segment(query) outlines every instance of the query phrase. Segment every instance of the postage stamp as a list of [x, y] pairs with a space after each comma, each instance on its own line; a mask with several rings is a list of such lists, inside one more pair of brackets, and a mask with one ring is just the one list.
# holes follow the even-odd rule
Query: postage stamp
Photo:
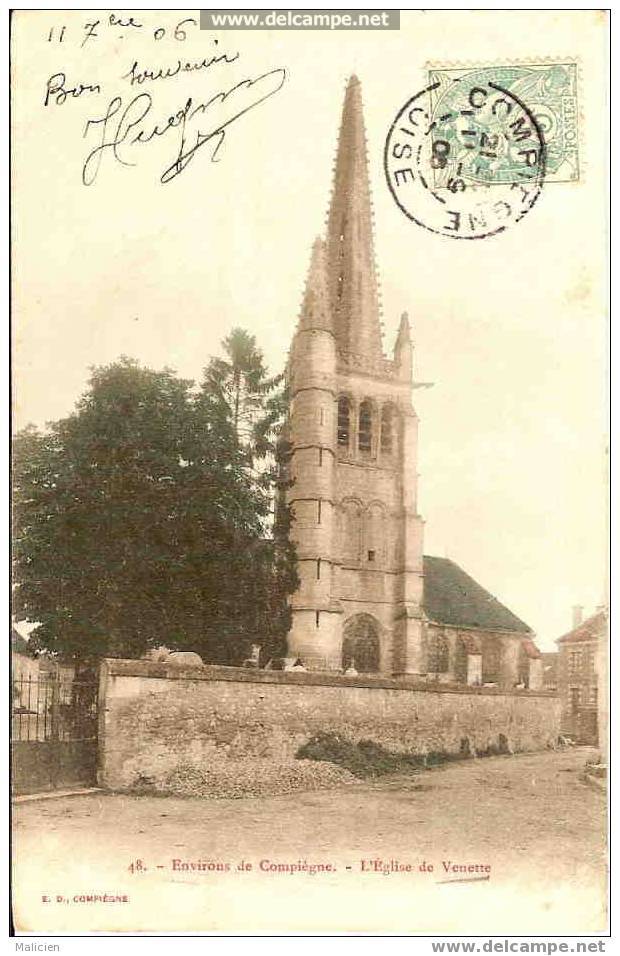
[[398, 206], [408, 218], [432, 232], [456, 239], [481, 239], [502, 233], [512, 224], [519, 222], [533, 207], [539, 198], [546, 176], [546, 145], [543, 131], [537, 119], [520, 96], [501, 84], [501, 76], [483, 76], [476, 72], [455, 77], [442, 87], [442, 81], [437, 79], [406, 102], [391, 125], [385, 144], [384, 165], [388, 186]]
[[[494, 83], [509, 92], [523, 103], [534, 116], [543, 134], [546, 154], [545, 183], [579, 181], [579, 148], [577, 63], [569, 61], [522, 65], [503, 65], [453, 68], [433, 67], [429, 69], [429, 85], [434, 88], [430, 96], [433, 115], [454, 111], [464, 81], [477, 84]], [[506, 181], [515, 172], [509, 165], [499, 169], [500, 164], [489, 161], [485, 166], [485, 171], [495, 182]], [[458, 137], [457, 123], [455, 118], [449, 128], [450, 142], [456, 144]], [[461, 148], [461, 160], [465, 159], [467, 142]]]

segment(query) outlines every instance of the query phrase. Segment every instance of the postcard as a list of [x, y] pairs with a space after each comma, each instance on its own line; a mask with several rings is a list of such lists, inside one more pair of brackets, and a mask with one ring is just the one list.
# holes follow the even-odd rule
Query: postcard
[[12, 909], [16, 935], [228, 934], [237, 935], [573, 936], [597, 947], [607, 932], [607, 273], [608, 15], [600, 10], [16, 10], [12, 15], [13, 626], [11, 635]]

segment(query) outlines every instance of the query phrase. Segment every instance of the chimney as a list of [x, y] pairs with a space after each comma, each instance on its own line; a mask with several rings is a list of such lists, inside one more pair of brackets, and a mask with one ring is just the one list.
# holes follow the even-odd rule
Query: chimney
[[578, 627], [583, 621], [583, 606], [579, 605], [575, 605], [572, 609], [572, 628], [574, 629]]

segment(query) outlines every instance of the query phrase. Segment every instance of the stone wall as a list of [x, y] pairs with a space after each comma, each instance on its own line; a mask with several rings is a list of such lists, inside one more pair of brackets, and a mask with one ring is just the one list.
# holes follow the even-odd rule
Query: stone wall
[[106, 660], [101, 668], [99, 784], [114, 789], [129, 787], [146, 778], [157, 781], [180, 764], [202, 767], [216, 761], [256, 756], [282, 763], [293, 758], [298, 748], [317, 732], [338, 733], [354, 742], [368, 738], [393, 751], [419, 753], [440, 752], [450, 754], [499, 746], [501, 734], [512, 751], [540, 750], [555, 743], [558, 734], [560, 701], [552, 693], [420, 684], [407, 679], [355, 678], [319, 673], [257, 671], [215, 666], [189, 667], [143, 661]]

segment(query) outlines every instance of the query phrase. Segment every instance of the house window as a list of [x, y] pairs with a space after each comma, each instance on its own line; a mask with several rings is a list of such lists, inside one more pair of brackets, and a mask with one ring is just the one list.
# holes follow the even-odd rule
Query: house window
[[322, 504], [321, 500], [318, 500], [317, 505], [317, 523], [321, 525], [322, 508]]
[[358, 447], [361, 452], [370, 453], [372, 445], [372, 411], [370, 402], [365, 401], [360, 405], [359, 416]]
[[321, 558], [317, 559], [316, 568], [316, 575], [317, 579], [320, 579], [321, 573]]
[[569, 649], [568, 662], [568, 671], [570, 676], [574, 676], [581, 672], [583, 663], [582, 648]]
[[350, 442], [350, 403], [348, 399], [343, 396], [338, 401], [337, 439], [338, 445], [344, 447], [348, 447]]
[[368, 562], [373, 563], [375, 560], [375, 551], [373, 550], [368, 550]]
[[322, 467], [323, 461], [323, 449], [321, 448], [319, 448], [319, 467]]
[[317, 610], [315, 613], [315, 624], [316, 628], [319, 628], [320, 624], [320, 612]]

